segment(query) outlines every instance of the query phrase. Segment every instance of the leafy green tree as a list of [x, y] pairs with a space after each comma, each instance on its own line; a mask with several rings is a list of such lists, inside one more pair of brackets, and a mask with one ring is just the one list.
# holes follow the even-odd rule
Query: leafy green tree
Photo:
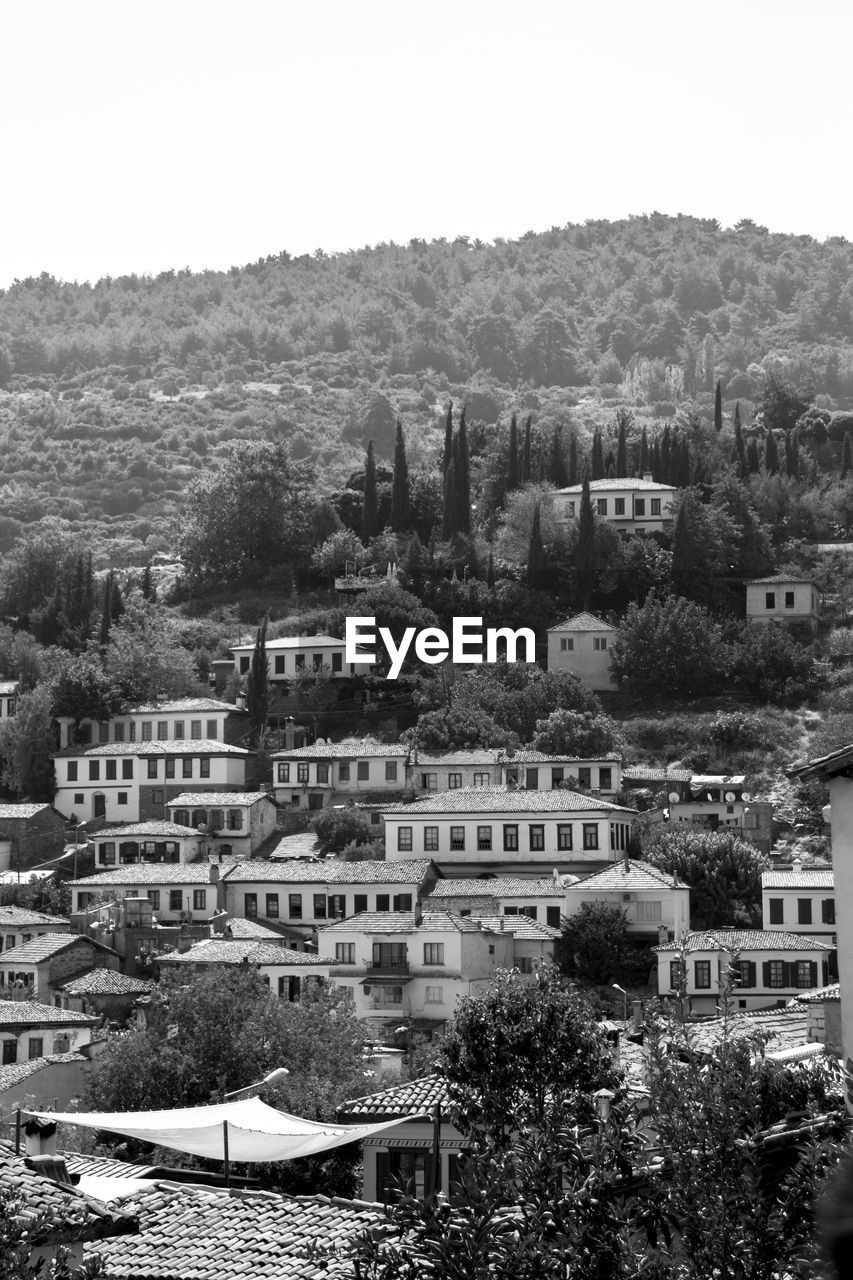
[[[578, 911], [563, 921], [561, 935], [555, 946], [555, 962], [565, 976], [592, 983], [601, 984], [624, 976], [625, 967], [633, 950], [628, 932], [626, 912], [617, 905], [605, 902], [584, 902]], [[649, 966], [652, 959], [649, 952]]]
[[17, 620], [18, 626], [28, 627], [31, 616], [46, 608], [59, 592], [60, 602], [65, 584], [73, 577], [75, 566], [84, 552], [79, 535], [75, 534], [67, 523], [54, 517], [48, 517], [27, 529], [4, 558], [0, 570], [0, 607], [5, 618]]
[[756, 401], [755, 418], [768, 432], [789, 430], [795, 426], [798, 420], [808, 409], [811, 399], [810, 390], [798, 388], [787, 379], [776, 375], [773, 371], [767, 371], [764, 385]]
[[266, 642], [268, 619], [265, 615], [257, 631], [246, 686], [246, 706], [249, 716], [253, 745], [258, 746], [263, 744], [265, 737], [268, 717], [270, 696], [269, 669]]
[[51, 756], [57, 747], [53, 723], [52, 693], [48, 685], [44, 684], [18, 697], [15, 717], [5, 717], [0, 723], [0, 776], [4, 785], [14, 792], [19, 799], [52, 802], [55, 787], [54, 772]]
[[170, 696], [184, 696], [197, 690], [198, 680], [189, 652], [183, 647], [179, 629], [174, 619], [162, 605], [144, 600], [137, 590], [128, 597], [122, 618], [113, 626], [104, 661], [105, 669], [111, 683], [115, 699], [122, 705], [132, 705], [156, 700], [157, 694], [163, 692]]
[[744, 627], [740, 640], [733, 648], [732, 674], [744, 687], [768, 699], [801, 700], [812, 695], [819, 686], [819, 675], [813, 648], [800, 645], [785, 625], [769, 623], [760, 626], [748, 625]]
[[769, 475], [778, 474], [780, 468], [778, 447], [775, 436], [772, 430], [768, 430], [765, 442], [764, 465]]
[[642, 605], [630, 604], [619, 629], [619, 636], [613, 647], [611, 667], [617, 679], [639, 693], [667, 698], [700, 693], [717, 687], [726, 667], [726, 654], [722, 641], [722, 632], [704, 607], [678, 596], [671, 596], [661, 599], [653, 591]]
[[319, 849], [322, 854], [341, 854], [349, 845], [366, 845], [374, 840], [376, 832], [363, 810], [351, 806], [341, 807], [326, 807], [319, 811], [310, 821], [310, 827], [314, 831]]
[[358, 535], [349, 529], [341, 529], [333, 533], [314, 549], [311, 559], [311, 566], [313, 571], [324, 580], [343, 575], [349, 562], [350, 567], [356, 564], [363, 568], [367, 553]]
[[97, 1256], [91, 1256], [78, 1266], [73, 1263], [68, 1247], [54, 1245], [57, 1236], [72, 1239], [78, 1228], [73, 1205], [63, 1215], [42, 1208], [28, 1200], [25, 1194], [27, 1188], [26, 1174], [21, 1180], [21, 1194], [15, 1195], [8, 1186], [0, 1187], [0, 1280], [92, 1280], [103, 1275], [103, 1263]]
[[554, 711], [546, 718], [537, 721], [533, 745], [537, 751], [589, 759], [596, 759], [619, 748], [622, 742], [618, 724], [608, 716], [587, 711], [579, 711], [562, 708]]
[[71, 717], [73, 721], [73, 739], [75, 741], [82, 719], [90, 719], [101, 722], [108, 720], [118, 707], [112, 684], [97, 654], [88, 652], [62, 661], [51, 682], [53, 712], [55, 716]]
[[408, 531], [411, 525], [408, 472], [405, 443], [402, 424], [398, 418], [396, 428], [396, 436], [394, 458], [391, 515], [391, 527], [394, 532], [399, 533]]
[[645, 831], [642, 837], [643, 857], [652, 865], [669, 874], [677, 873], [680, 881], [690, 887], [691, 921], [696, 930], [734, 924], [743, 927], [761, 927], [761, 873], [769, 867], [768, 859], [756, 847], [730, 831], [696, 831], [658, 825]]

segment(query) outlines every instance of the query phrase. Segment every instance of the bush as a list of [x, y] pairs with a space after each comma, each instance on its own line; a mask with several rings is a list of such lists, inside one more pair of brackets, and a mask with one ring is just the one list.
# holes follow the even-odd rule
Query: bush
[[757, 715], [736, 711], [731, 713], [718, 712], [716, 717], [709, 727], [708, 736], [715, 745], [728, 750], [761, 746], [765, 736], [761, 719]]

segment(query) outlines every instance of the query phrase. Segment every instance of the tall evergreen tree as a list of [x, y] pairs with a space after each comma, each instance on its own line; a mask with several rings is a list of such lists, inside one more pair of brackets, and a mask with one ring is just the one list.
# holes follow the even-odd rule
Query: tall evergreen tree
[[453, 436], [453, 418], [452, 416], [453, 404], [450, 400], [446, 417], [444, 446], [442, 460], [442, 477], [445, 477], [449, 466], [452, 454]]
[[268, 620], [265, 616], [258, 628], [247, 679], [246, 694], [246, 706], [249, 716], [253, 744], [258, 747], [263, 743], [266, 729], [269, 707], [269, 673], [266, 640]]
[[734, 428], [736, 435], [741, 429], [741, 418], [739, 400], [736, 403], [734, 413]]
[[378, 534], [378, 504], [374, 450], [372, 439], [368, 445], [365, 464], [364, 487], [361, 528], [362, 540], [366, 542]]
[[647, 431], [644, 424], [642, 431], [640, 445], [638, 467], [638, 473], [641, 477], [648, 473], [650, 465], [649, 449]]
[[764, 458], [765, 468], [768, 474], [778, 474], [780, 467], [778, 447], [775, 436], [772, 430], [768, 429], [765, 442], [765, 454]]
[[842, 451], [841, 468], [841, 479], [849, 479], [853, 470], [853, 445], [851, 445], [851, 437], [849, 433], [845, 433]]
[[605, 478], [606, 472], [601, 433], [599, 428], [595, 428], [593, 436], [590, 464], [590, 480], [597, 480]]
[[714, 418], [714, 425], [717, 432], [721, 432], [723, 424], [722, 401], [721, 381], [717, 380], [715, 391]]
[[660, 482], [666, 484], [672, 483], [671, 464], [671, 457], [672, 447], [671, 434], [669, 424], [667, 424], [664, 429], [661, 440], [660, 449]]
[[528, 484], [533, 480], [531, 462], [531, 432], [532, 416], [528, 415], [525, 425], [524, 439], [522, 459], [522, 484]]
[[578, 451], [576, 436], [573, 431], [570, 438], [569, 447], [568, 478], [567, 485], [572, 486], [578, 483], [580, 474], [579, 470]]
[[615, 463], [615, 474], [617, 478], [624, 478], [628, 476], [627, 428], [632, 417], [626, 410], [619, 410], [617, 414], [617, 445]]
[[418, 536], [415, 532], [407, 545], [405, 558], [403, 565], [403, 571], [407, 580], [409, 590], [418, 597], [422, 594], [424, 579], [424, 555], [423, 546]]
[[144, 567], [140, 582], [140, 590], [144, 599], [151, 600], [154, 594], [150, 561]]
[[589, 469], [585, 468], [583, 478], [579, 512], [577, 540], [575, 556], [574, 575], [578, 604], [581, 609], [586, 609], [595, 586], [597, 575], [596, 534], [596, 522], [591, 499]]
[[401, 421], [397, 418], [393, 471], [391, 515], [391, 529], [398, 534], [409, 529], [411, 522], [408, 471], [404, 436]]
[[458, 530], [458, 515], [457, 511], [458, 489], [456, 474], [456, 464], [452, 455], [445, 478], [444, 495], [441, 535], [442, 541], [448, 541]]
[[556, 424], [553, 430], [549, 449], [547, 470], [545, 478], [558, 489], [567, 487], [570, 483], [563, 442], [562, 425]]
[[689, 495], [680, 502], [674, 530], [672, 554], [671, 577], [674, 592], [678, 595], [690, 598], [695, 583], [695, 559], [694, 534], [690, 511]]
[[663, 482], [659, 440], [656, 437], [650, 449], [650, 469], [654, 480], [662, 484]]
[[519, 460], [517, 415], [513, 412], [510, 425], [507, 477], [507, 491], [512, 492], [520, 487], [521, 475]]
[[471, 521], [470, 476], [470, 457], [467, 435], [466, 410], [463, 406], [453, 450], [453, 455], [456, 465], [456, 484], [457, 488], [456, 511], [457, 531], [466, 535], [470, 533]]
[[490, 545], [487, 570], [487, 585], [490, 590], [494, 590], [496, 581], [493, 548]]
[[744, 439], [741, 424], [739, 405], [739, 400], [735, 405], [734, 427], [735, 451], [739, 476], [742, 480], [747, 473], [748, 469]]
[[544, 589], [546, 582], [546, 566], [545, 553], [541, 533], [541, 522], [540, 505], [537, 501], [534, 510], [528, 553], [527, 566], [527, 584], [529, 588], [539, 590]]
[[758, 474], [761, 468], [757, 439], [753, 436], [748, 443], [746, 451], [746, 469], [749, 474]]

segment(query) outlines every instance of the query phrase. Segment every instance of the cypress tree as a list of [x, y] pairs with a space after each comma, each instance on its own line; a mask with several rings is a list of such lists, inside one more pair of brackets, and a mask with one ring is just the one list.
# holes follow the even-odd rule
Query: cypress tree
[[445, 436], [442, 460], [442, 478], [445, 477], [451, 460], [453, 440], [453, 420], [452, 416], [453, 404], [450, 400], [446, 417]]
[[597, 427], [593, 432], [593, 437], [590, 464], [590, 480], [597, 480], [605, 478], [606, 472], [603, 450], [603, 445], [600, 431]]
[[112, 621], [110, 606], [111, 582], [111, 573], [108, 573], [104, 582], [104, 589], [98, 638], [100, 647], [104, 650], [108, 644]]
[[553, 430], [550, 445], [546, 478], [558, 489], [567, 487], [570, 483], [565, 454], [563, 446], [562, 429], [561, 424], [556, 424]]
[[533, 478], [531, 468], [531, 430], [532, 416], [529, 415], [525, 424], [525, 428], [522, 461], [522, 484], [529, 484]]
[[671, 579], [675, 593], [684, 596], [690, 596], [691, 588], [695, 586], [695, 564], [693, 528], [689, 510], [689, 501], [685, 499], [680, 503], [673, 536]]
[[670, 429], [668, 423], [664, 429], [662, 436], [660, 448], [660, 482], [668, 484], [672, 483], [671, 466], [671, 453], [672, 449]]
[[596, 536], [595, 517], [591, 499], [589, 470], [585, 469], [582, 484], [575, 561], [575, 582], [580, 608], [586, 609], [595, 584], [596, 576]]
[[445, 478], [443, 511], [441, 533], [442, 540], [447, 542], [458, 530], [458, 517], [456, 507], [458, 495], [458, 488], [456, 476], [456, 464], [452, 455]]
[[747, 473], [748, 468], [747, 464], [744, 440], [741, 425], [739, 406], [739, 401], [735, 405], [734, 424], [735, 449], [739, 474], [741, 480]]
[[534, 509], [527, 563], [527, 584], [529, 588], [540, 590], [545, 587], [546, 569], [545, 554], [541, 534], [540, 502], [537, 502]]
[[268, 618], [264, 617], [258, 629], [247, 678], [246, 695], [246, 707], [249, 714], [252, 735], [255, 745], [260, 745], [263, 740], [267, 723], [269, 704], [269, 675], [266, 640]]
[[487, 571], [487, 585], [490, 590], [494, 590], [496, 581], [493, 550], [490, 546], [489, 553]]
[[470, 480], [470, 457], [467, 437], [466, 410], [463, 406], [453, 452], [456, 465], [456, 483], [457, 487], [456, 510], [457, 531], [466, 535], [470, 533], [471, 521]]
[[615, 464], [615, 474], [617, 478], [625, 478], [628, 474], [627, 447], [627, 426], [630, 416], [624, 411], [620, 410], [617, 416], [618, 427], [617, 432], [617, 444]]
[[518, 444], [517, 415], [513, 412], [510, 425], [509, 445], [507, 479], [507, 491], [512, 492], [520, 487], [520, 474]]
[[779, 470], [779, 455], [777, 443], [773, 431], [768, 428], [765, 444], [765, 452], [764, 461], [766, 470], [768, 474], [778, 474]]
[[391, 518], [391, 529], [398, 534], [409, 529], [411, 521], [407, 458], [401, 420], [397, 418], [393, 471]]
[[141, 593], [144, 599], [151, 600], [154, 591], [152, 580], [150, 563], [145, 565], [141, 579], [140, 586]]
[[746, 469], [749, 474], [756, 474], [761, 470], [757, 441], [753, 436], [749, 441], [746, 451]]
[[420, 596], [423, 590], [424, 572], [424, 562], [423, 547], [417, 534], [415, 532], [407, 546], [403, 569], [409, 585], [409, 590], [414, 594]]
[[642, 478], [649, 470], [649, 447], [646, 427], [644, 425], [642, 430], [639, 455], [638, 468], [638, 473]]
[[721, 381], [719, 379], [716, 384], [715, 393], [714, 416], [714, 425], [717, 432], [721, 432], [723, 424], [722, 403]]
[[794, 426], [789, 433], [790, 437], [790, 443], [789, 445], [786, 437], [786, 453], [789, 448], [790, 453], [787, 459], [787, 469], [790, 476], [795, 479], [799, 479], [800, 473], [799, 436], [799, 431], [798, 427]]
[[662, 483], [662, 474], [660, 452], [660, 445], [658, 439], [656, 438], [650, 450], [650, 469], [654, 480], [658, 482]]
[[734, 427], [736, 435], [741, 429], [741, 417], [739, 403], [739, 399], [736, 403], [734, 413]]
[[567, 485], [572, 486], [579, 482], [579, 471], [577, 439], [573, 432], [570, 437], [569, 448], [568, 473], [568, 478]]
[[378, 504], [376, 482], [375, 459], [372, 439], [368, 445], [365, 464], [364, 487], [362, 514], [362, 540], [366, 542], [378, 534]]
[[845, 433], [842, 451], [841, 474], [841, 479], [848, 479], [853, 468], [853, 446], [851, 446], [851, 437], [849, 433]]

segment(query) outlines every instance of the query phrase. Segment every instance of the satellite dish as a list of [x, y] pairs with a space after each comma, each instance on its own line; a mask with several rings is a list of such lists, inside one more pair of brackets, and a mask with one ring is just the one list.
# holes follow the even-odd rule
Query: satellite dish
[[673, 804], [678, 803], [680, 798], [679, 793], [674, 792], [670, 792], [668, 798], [670, 803]]
[[714, 798], [713, 793], [709, 791], [710, 792], [706, 792], [706, 798], [709, 802], [713, 802]]
[[751, 794], [745, 791], [744, 791], [741, 798], [744, 802], [748, 802], [752, 799]]
[[726, 803], [730, 804], [734, 802], [736, 798], [735, 792], [727, 791], [724, 797]]

